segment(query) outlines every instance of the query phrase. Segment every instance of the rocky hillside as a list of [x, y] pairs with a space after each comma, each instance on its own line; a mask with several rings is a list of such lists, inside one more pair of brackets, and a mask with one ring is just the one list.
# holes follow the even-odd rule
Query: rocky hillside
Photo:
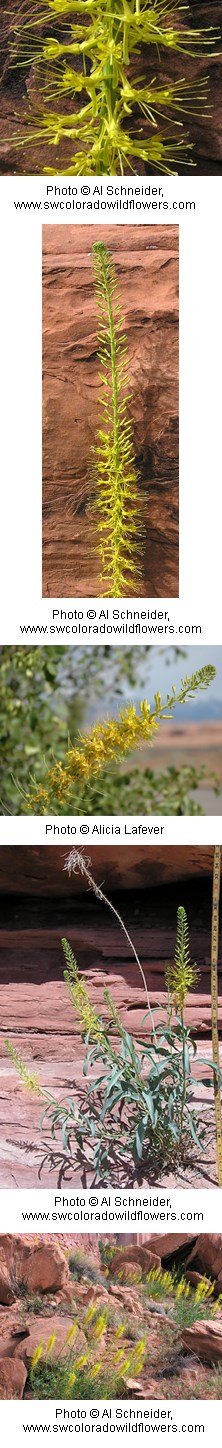
[[194, 1239], [185, 1234], [151, 1235], [118, 1245], [118, 1239], [90, 1236], [0, 1236], [0, 1399], [44, 1397], [125, 1397], [151, 1399], [222, 1396], [222, 1313], [220, 1296], [222, 1283], [222, 1237], [205, 1235]]

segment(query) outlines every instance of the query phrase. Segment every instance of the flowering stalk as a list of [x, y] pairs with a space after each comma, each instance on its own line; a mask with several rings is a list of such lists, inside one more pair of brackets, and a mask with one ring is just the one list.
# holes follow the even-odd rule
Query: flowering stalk
[[180, 1136], [182, 1140], [184, 1118], [187, 1096], [187, 1088], [189, 1081], [187, 1032], [184, 1020], [184, 1009], [189, 990], [198, 982], [199, 974], [196, 965], [192, 965], [190, 959], [188, 922], [186, 912], [183, 906], [179, 906], [177, 913], [177, 932], [175, 950], [175, 957], [173, 967], [169, 963], [166, 968], [165, 975], [168, 992], [168, 1004], [170, 1004], [170, 1021], [172, 1014], [172, 1002], [179, 1015], [182, 1053], [181, 1051], [182, 1085], [180, 1115]]
[[135, 465], [131, 422], [128, 413], [130, 397], [128, 374], [126, 340], [123, 328], [123, 320], [117, 290], [115, 268], [108, 249], [102, 242], [93, 244], [93, 270], [99, 319], [98, 338], [98, 353], [101, 370], [100, 377], [101, 387], [99, 400], [100, 420], [93, 457], [93, 474], [95, 478], [95, 497], [93, 505], [93, 515], [96, 522], [102, 573], [101, 580], [102, 595], [116, 598], [139, 592], [141, 575], [140, 556], [142, 541], [141, 518], [141, 506]]
[[[189, 5], [178, 0], [44, 0], [39, 0], [37, 18], [35, 22], [32, 6], [27, 23], [19, 18], [15, 31], [25, 63], [38, 62], [40, 70], [40, 89], [43, 99], [38, 108], [30, 103], [30, 111], [27, 117], [27, 134], [15, 136], [15, 143], [22, 146], [27, 142], [45, 141], [56, 148], [55, 164], [44, 168], [49, 174], [76, 175], [112, 175], [138, 172], [138, 163], [144, 163], [144, 168], [165, 174], [177, 174], [177, 164], [191, 159], [192, 144], [184, 128], [187, 118], [201, 116], [207, 107], [207, 77], [203, 76], [199, 81], [186, 80], [184, 75], [168, 84], [161, 84], [156, 77], [162, 52], [165, 59], [167, 51], [185, 58], [190, 62], [195, 55], [211, 55], [217, 33], [210, 26], [205, 32], [189, 25]], [[144, 65], [144, 49], [154, 57], [154, 76], [146, 83], [138, 70], [137, 59], [140, 54]], [[67, 14], [66, 36], [60, 39], [44, 34], [48, 20], [50, 28], [54, 19], [58, 36]], [[67, 165], [58, 173], [57, 154], [60, 143], [67, 142]], [[188, 25], [181, 26], [180, 21], [187, 17]], [[65, 106], [65, 113], [59, 102], [60, 96]]]
[[27, 796], [25, 812], [41, 813], [56, 812], [58, 807], [78, 809], [81, 813], [81, 785], [84, 787], [95, 776], [99, 774], [113, 761], [120, 760], [134, 748], [145, 744], [151, 745], [154, 734], [159, 727], [162, 720], [171, 719], [177, 703], [185, 704], [188, 699], [193, 698], [199, 689], [206, 689], [211, 683], [215, 675], [215, 669], [209, 664], [181, 681], [181, 686], [178, 693], [174, 685], [164, 703], [160, 692], [155, 693], [155, 708], [151, 713], [151, 707], [146, 699], [140, 702], [139, 713], [133, 703], [120, 711], [118, 719], [107, 720], [104, 724], [95, 724], [90, 732], [80, 735], [76, 745], [71, 745], [67, 751], [64, 762], [58, 762], [49, 770], [43, 785], [34, 784], [32, 792]]

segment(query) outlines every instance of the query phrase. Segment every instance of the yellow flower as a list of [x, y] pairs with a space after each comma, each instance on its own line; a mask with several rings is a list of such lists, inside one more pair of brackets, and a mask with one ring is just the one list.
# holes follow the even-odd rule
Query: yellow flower
[[88, 1310], [84, 1318], [84, 1325], [88, 1325], [91, 1321], [97, 1309], [97, 1305], [95, 1302]]
[[98, 1339], [102, 1336], [106, 1328], [107, 1324], [107, 1318], [104, 1314], [100, 1314], [93, 1328], [93, 1335]]
[[98, 1375], [101, 1370], [101, 1363], [99, 1362], [95, 1364], [90, 1371], [90, 1377], [92, 1381]]
[[32, 1358], [31, 1363], [32, 1368], [35, 1368], [39, 1360], [42, 1355], [43, 1349], [43, 1343], [41, 1342], [37, 1348], [36, 1348]]
[[49, 1337], [46, 1349], [46, 1353], [49, 1354], [53, 1347], [55, 1343], [56, 1339], [56, 1332], [55, 1332]]
[[69, 1330], [67, 1335], [65, 1341], [67, 1344], [71, 1342], [72, 1342], [77, 1330], [77, 1323], [74, 1323]]
[[119, 1365], [122, 1361], [124, 1358], [124, 1349], [122, 1348], [117, 1351], [113, 1357], [112, 1362], [113, 1360], [113, 1364], [115, 1364]]
[[30, 1073], [23, 1059], [7, 1038], [6, 1038], [4, 1043], [6, 1047], [8, 1054], [12, 1060], [14, 1065], [25, 1085], [31, 1090], [38, 1094], [41, 1094], [41, 1087], [38, 1078], [35, 1073]]
[[195, 1292], [195, 1302], [199, 1302], [212, 1296], [215, 1286], [215, 1282], [211, 1284], [210, 1282], [203, 1278], [201, 1282], [198, 1285]]
[[79, 1370], [88, 1363], [88, 1355], [86, 1354], [87, 1355], [82, 1354], [75, 1362], [75, 1371]]
[[184, 1278], [181, 1278], [180, 1282], [177, 1284], [175, 1293], [176, 1297], [178, 1300], [182, 1297], [186, 1297], [190, 1296], [190, 1287], [188, 1283], [186, 1283]]

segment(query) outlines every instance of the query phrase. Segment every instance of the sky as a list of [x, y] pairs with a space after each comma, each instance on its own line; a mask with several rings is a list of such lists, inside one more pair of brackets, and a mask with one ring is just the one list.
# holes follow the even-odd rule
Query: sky
[[[132, 699], [137, 705], [142, 697], [147, 697], [152, 706], [154, 702], [154, 693], [159, 689], [164, 699], [174, 683], [179, 688], [181, 681], [187, 674], [191, 674], [207, 664], [212, 664], [216, 670], [216, 676], [208, 689], [199, 691], [195, 697], [186, 703], [186, 719], [201, 720], [222, 720], [222, 646], [207, 647], [199, 645], [186, 646], [186, 657], [175, 657], [172, 650], [154, 646], [149, 650], [146, 671], [146, 664], [141, 655], [141, 665], [140, 669], [140, 649], [137, 647], [139, 675], [138, 683], [132, 688], [127, 679], [123, 681], [123, 691], [122, 700], [112, 690], [109, 677], [109, 687], [106, 692], [103, 713], [115, 715], [124, 700], [128, 702]], [[87, 719], [91, 721], [96, 718], [101, 717], [101, 693], [99, 698], [93, 697], [88, 709]], [[175, 721], [181, 719], [181, 704], [175, 708], [174, 715]]]

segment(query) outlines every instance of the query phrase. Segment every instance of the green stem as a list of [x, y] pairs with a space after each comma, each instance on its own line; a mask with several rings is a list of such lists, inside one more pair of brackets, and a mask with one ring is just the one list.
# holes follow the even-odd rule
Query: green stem
[[180, 1122], [180, 1141], [183, 1134], [183, 1125], [184, 1111], [186, 1103], [186, 1079], [185, 1056], [185, 1034], [184, 1025], [183, 1010], [181, 1010], [181, 1021], [183, 1032], [182, 1062], [182, 1097], [181, 1101]]
[[[113, 314], [111, 292], [104, 248], [101, 251], [101, 266], [107, 310], [109, 331], [111, 366], [112, 400], [113, 426], [113, 487], [115, 516], [117, 516], [118, 522], [122, 504], [119, 471], [119, 447], [120, 435], [118, 393], [117, 348], [114, 319]], [[113, 531], [113, 558], [112, 562], [113, 572], [113, 596], [118, 598], [120, 588], [119, 565], [119, 555], [118, 542], [115, 537], [116, 531], [116, 522]]]
[[115, 917], [126, 938], [134, 957], [143, 982], [144, 989], [154, 1037], [156, 1042], [155, 1026], [148, 993], [146, 980], [143, 969], [134, 944], [123, 919], [116, 907], [114, 907], [113, 903], [106, 895], [102, 887], [97, 885], [82, 852], [75, 849], [69, 853], [64, 868], [70, 874], [75, 873], [76, 867], [82, 875], [86, 878], [90, 888], [98, 899], [105, 904]]

